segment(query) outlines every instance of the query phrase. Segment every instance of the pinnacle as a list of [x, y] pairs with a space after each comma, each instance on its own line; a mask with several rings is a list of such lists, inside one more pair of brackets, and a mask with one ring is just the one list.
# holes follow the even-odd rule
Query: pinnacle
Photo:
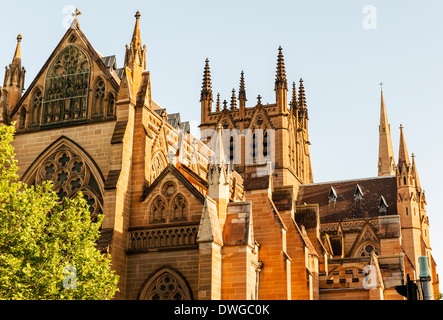
[[221, 110], [220, 94], [218, 92], [217, 95], [216, 108], [216, 112], [220, 112]]
[[292, 89], [292, 98], [290, 103], [291, 107], [291, 108], [295, 109], [297, 106], [297, 91], [296, 84], [297, 83], [293, 82]]
[[404, 126], [400, 125], [400, 137], [399, 156], [399, 161], [398, 163], [399, 169], [403, 163], [407, 166], [411, 165], [410, 164], [410, 162], [405, 139], [403, 131], [403, 127]]
[[22, 36], [20, 33], [17, 37], [17, 44], [13, 59], [13, 64], [21, 64], [21, 46]]
[[201, 95], [202, 100], [205, 98], [209, 98], [212, 102], [212, 92], [211, 77], [209, 64], [209, 60], [210, 59], [206, 58], [204, 71], [203, 75], [203, 79]]
[[280, 82], [285, 83], [286, 83], [286, 75], [284, 59], [281, 46], [279, 46], [279, 50], [277, 62], [277, 69], [276, 80], [276, 84]]
[[235, 110], [237, 107], [237, 97], [236, 99], [235, 89], [232, 90], [231, 102], [230, 107], [231, 105], [231, 110]]
[[306, 108], [306, 100], [304, 87], [303, 83], [303, 79], [301, 77], [300, 79], [299, 94], [299, 98], [298, 102], [299, 102], [298, 104], [300, 108]]

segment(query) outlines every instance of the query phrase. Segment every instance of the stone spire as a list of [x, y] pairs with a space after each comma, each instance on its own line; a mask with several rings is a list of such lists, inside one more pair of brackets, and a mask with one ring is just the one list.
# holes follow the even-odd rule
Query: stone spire
[[281, 45], [278, 50], [279, 50], [277, 61], [277, 65], [275, 85], [276, 98], [277, 110], [280, 112], [286, 113], [288, 111], [287, 94], [288, 89], [287, 88], [287, 81], [285, 67], [284, 59]]
[[421, 186], [420, 182], [416, 165], [415, 160], [415, 156], [413, 152], [412, 155], [412, 166], [413, 174], [415, 179], [417, 191], [421, 191]]
[[205, 62], [205, 66], [203, 76], [203, 80], [201, 94], [201, 101], [206, 100], [211, 100], [212, 102], [213, 97], [212, 92], [211, 75], [209, 63], [209, 59], [207, 58]]
[[146, 46], [141, 44], [140, 25], [140, 19], [141, 15], [139, 11], [135, 15], [136, 21], [130, 45], [126, 45], [125, 65], [131, 72], [133, 82], [135, 90], [138, 91], [141, 82], [142, 74], [146, 68]]
[[246, 97], [245, 84], [244, 73], [242, 70], [240, 80], [239, 96], [239, 100], [244, 102], [247, 101]]
[[216, 112], [220, 112], [221, 110], [221, 104], [220, 97], [220, 93], [217, 93], [216, 108]]
[[303, 84], [303, 80], [304, 79], [300, 78], [299, 92], [298, 103], [299, 108], [304, 109], [308, 108], [307, 107], [305, 92], [304, 86]]
[[5, 69], [4, 85], [3, 89], [6, 93], [8, 97], [3, 97], [3, 104], [6, 108], [6, 103], [10, 110], [3, 110], [8, 112], [14, 108], [21, 98], [24, 89], [25, 75], [26, 70], [22, 67], [21, 60], [21, 46], [22, 36], [20, 33], [17, 37], [17, 43], [11, 65], [10, 63]]
[[395, 175], [395, 161], [390, 130], [390, 126], [388, 120], [385, 104], [383, 93], [383, 90], [381, 90], [381, 101], [380, 114], [379, 137], [379, 151], [378, 172], [378, 176], [388, 176]]
[[297, 91], [296, 84], [297, 83], [293, 82], [292, 87], [292, 96], [290, 104], [292, 110], [296, 110], [298, 105], [297, 100]]
[[209, 64], [209, 59], [207, 58], [205, 62], [205, 66], [203, 76], [203, 80], [201, 94], [200, 103], [201, 101], [201, 122], [203, 123], [207, 121], [208, 120], [208, 116], [212, 111], [212, 107], [213, 95], [211, 81], [211, 74]]
[[410, 162], [408, 153], [407, 149], [404, 135], [403, 131], [403, 127], [404, 126], [400, 125], [400, 136], [399, 153], [399, 157], [398, 166], [401, 171], [401, 169], [403, 164], [407, 167], [411, 166], [410, 165]]
[[22, 36], [20, 33], [17, 37], [17, 43], [16, 48], [12, 62], [13, 65], [20, 65], [21, 67], [21, 46]]
[[278, 50], [279, 50], [277, 62], [276, 81], [275, 83], [276, 87], [276, 89], [280, 87], [282, 88], [286, 88], [287, 90], [287, 81], [285, 68], [285, 64], [281, 45]]
[[231, 101], [230, 106], [232, 111], [233, 110], [237, 109], [237, 100], [235, 90], [234, 88], [232, 91]]

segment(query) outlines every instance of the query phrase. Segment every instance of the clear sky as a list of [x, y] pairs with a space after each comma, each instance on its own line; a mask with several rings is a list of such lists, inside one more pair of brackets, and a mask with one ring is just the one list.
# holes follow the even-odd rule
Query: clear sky
[[22, 62], [26, 69], [26, 85], [29, 85], [66, 31], [64, 25], [68, 15], [63, 8], [78, 7], [82, 13], [79, 19], [81, 28], [95, 48], [105, 56], [116, 54], [119, 68], [123, 66], [125, 47], [131, 39], [137, 8], [141, 13], [141, 33], [143, 42], [147, 45], [147, 69], [151, 71], [152, 91], [153, 98], [170, 113], [180, 112], [183, 120], [191, 121], [194, 131], [200, 120], [200, 106], [199, 99], [205, 58], [210, 59], [214, 94], [220, 93], [222, 99], [230, 100], [232, 88], [238, 90], [240, 74], [244, 70], [246, 80], [247, 106], [253, 106], [259, 93], [263, 102], [275, 103], [274, 85], [278, 45], [283, 47], [287, 75], [290, 83], [303, 77], [308, 102], [312, 164], [315, 182], [371, 177], [377, 175], [378, 147], [378, 130], [380, 106], [380, 81], [384, 83], [383, 88], [396, 158], [398, 160], [399, 126], [403, 124], [408, 151], [415, 154], [420, 180], [426, 195], [433, 254], [441, 273], [443, 266], [443, 217], [440, 203], [442, 188], [443, 131], [441, 121], [443, 113], [443, 43], [440, 38], [443, 30], [443, 2], [438, 0], [416, 1], [347, 0], [335, 1], [262, 0], [188, 1], [173, 0], [155, 1], [92, 1], [74, 0], [28, 1], [22, 0], [3, 4], [0, 21], [2, 36], [0, 55], [0, 66], [10, 64], [15, 47], [17, 34], [22, 33]]

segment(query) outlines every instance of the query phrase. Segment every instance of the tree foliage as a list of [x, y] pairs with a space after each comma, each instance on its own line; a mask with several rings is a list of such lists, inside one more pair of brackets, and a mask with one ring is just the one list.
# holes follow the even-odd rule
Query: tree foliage
[[52, 189], [52, 185], [49, 181], [40, 186], [28, 186], [19, 180], [13, 145], [14, 126], [0, 126], [0, 299], [111, 299], [117, 290], [118, 277], [111, 269], [110, 256], [101, 254], [95, 247], [100, 231], [103, 215], [99, 216], [96, 222], [92, 222], [86, 201], [80, 193], [75, 199], [65, 199], [62, 203], [58, 203], [59, 198]]

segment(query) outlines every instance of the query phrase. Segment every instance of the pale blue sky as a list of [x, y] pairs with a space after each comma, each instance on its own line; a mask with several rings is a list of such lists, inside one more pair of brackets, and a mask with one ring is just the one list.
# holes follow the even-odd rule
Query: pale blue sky
[[[309, 127], [314, 182], [371, 177], [377, 175], [378, 133], [380, 101], [380, 81], [384, 82], [384, 93], [395, 153], [398, 159], [399, 125], [403, 124], [408, 150], [415, 154], [421, 183], [426, 192], [433, 254], [441, 272], [443, 265], [443, 219], [439, 201], [443, 192], [441, 166], [443, 138], [441, 120], [443, 113], [443, 43], [440, 38], [443, 30], [443, 2], [437, 0], [417, 1], [346, 0], [340, 1], [230, 1], [106, 1], [47, 1], [16, 1], [3, 6], [0, 27], [2, 38], [0, 54], [0, 66], [10, 64], [15, 47], [17, 33], [23, 33], [22, 62], [26, 69], [26, 86], [30, 83], [64, 34], [63, 21], [66, 16], [62, 9], [69, 4], [78, 7], [83, 14], [79, 18], [80, 26], [94, 47], [104, 55], [117, 55], [119, 68], [123, 63], [125, 46], [131, 39], [137, 8], [141, 11], [141, 28], [142, 40], [147, 46], [147, 67], [151, 72], [153, 98], [171, 113], [180, 112], [183, 120], [189, 120], [196, 126], [200, 119], [199, 97], [205, 58], [210, 58], [214, 93], [229, 101], [232, 89], [238, 90], [240, 71], [245, 71], [248, 106], [255, 104], [257, 95], [262, 95], [262, 102], [275, 102], [274, 85], [276, 61], [279, 44], [283, 47], [289, 83], [303, 77], [306, 90], [310, 118]], [[364, 18], [363, 7], [373, 5], [377, 11], [376, 29], [364, 29], [362, 23]]]

